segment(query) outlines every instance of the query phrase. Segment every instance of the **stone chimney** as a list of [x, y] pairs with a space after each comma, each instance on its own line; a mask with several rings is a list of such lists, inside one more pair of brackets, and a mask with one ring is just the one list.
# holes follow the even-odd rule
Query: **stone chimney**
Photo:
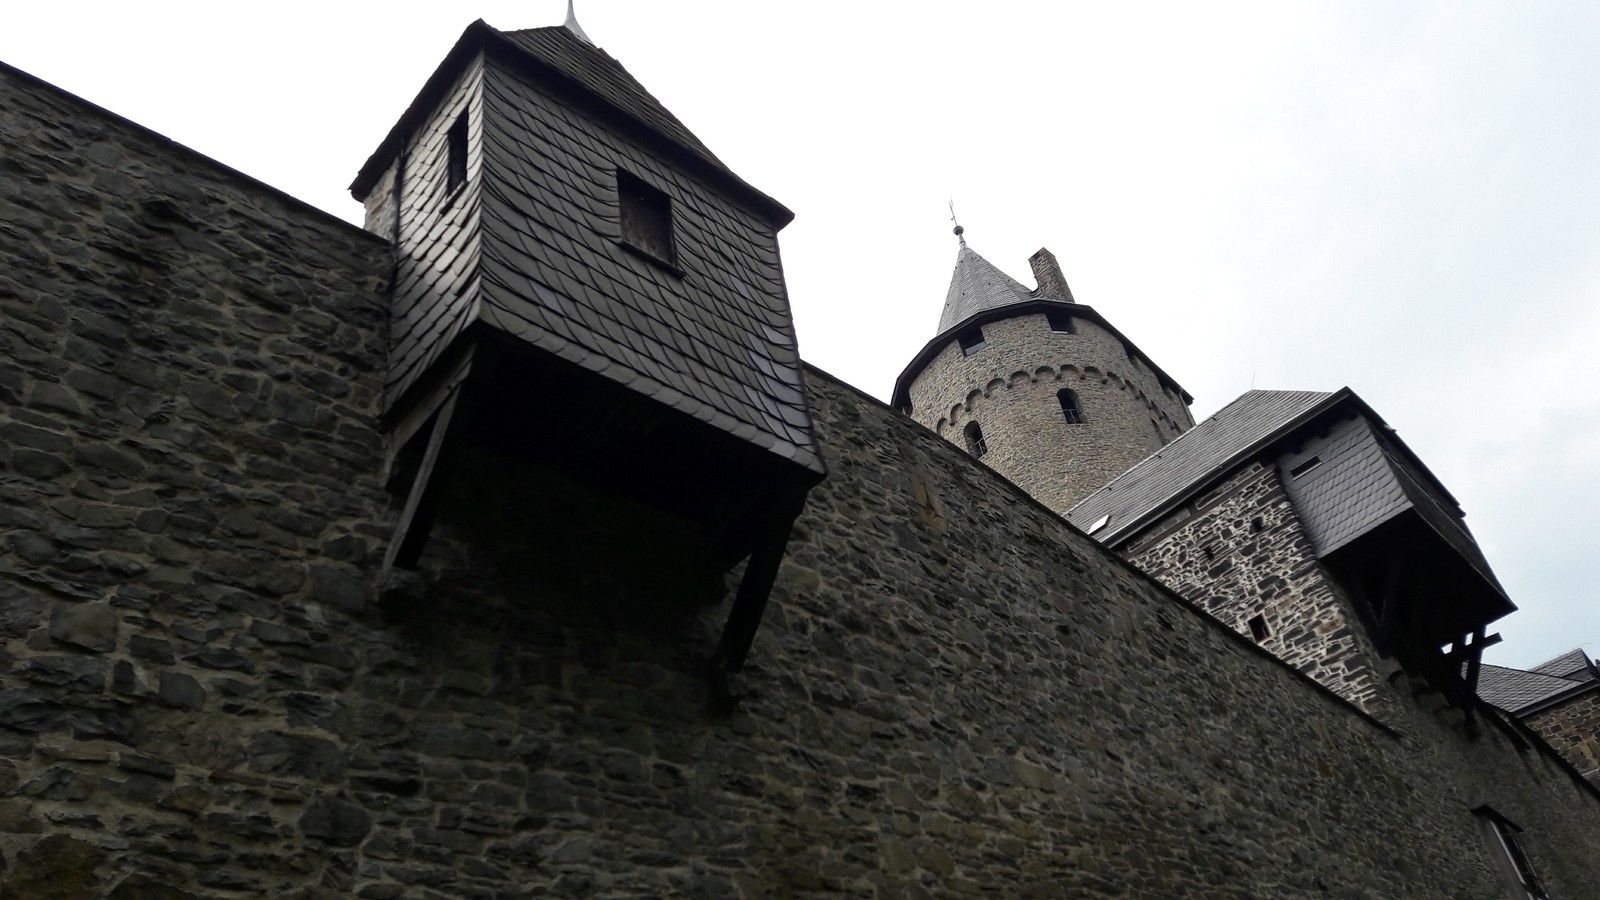
[[1048, 249], [1040, 248], [1029, 260], [1036, 282], [1038, 295], [1043, 298], [1075, 303], [1069, 287], [1056, 258]]

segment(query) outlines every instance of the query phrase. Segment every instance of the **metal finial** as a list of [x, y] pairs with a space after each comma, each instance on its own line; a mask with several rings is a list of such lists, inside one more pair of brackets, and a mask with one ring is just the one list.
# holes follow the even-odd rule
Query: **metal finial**
[[953, 233], [957, 236], [961, 246], [966, 248], [966, 243], [964, 237], [964, 229], [957, 220], [953, 205], [953, 199], [949, 202], [949, 206], [951, 213], [951, 220], [954, 224]]
[[576, 18], [574, 8], [574, 0], [568, 0], [568, 5], [567, 16], [563, 26], [574, 33], [579, 39], [593, 46], [593, 42], [584, 31]]

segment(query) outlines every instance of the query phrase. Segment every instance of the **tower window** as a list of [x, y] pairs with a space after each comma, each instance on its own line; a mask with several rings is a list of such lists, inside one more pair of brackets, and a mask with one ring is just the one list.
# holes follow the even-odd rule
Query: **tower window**
[[1053, 332], [1070, 334], [1075, 332], [1072, 315], [1063, 310], [1047, 309], [1046, 316], [1049, 326]]
[[968, 423], [963, 432], [968, 453], [977, 458], [981, 458], [987, 454], [988, 450], [981, 428], [976, 421]]
[[975, 326], [958, 333], [957, 338], [964, 355], [971, 355], [984, 347], [985, 343], [981, 328]]
[[451, 125], [446, 135], [446, 186], [447, 194], [452, 194], [465, 183], [467, 176], [467, 152], [468, 134], [467, 112], [462, 112]]
[[1253, 639], [1258, 643], [1262, 643], [1271, 635], [1263, 614], [1258, 614], [1248, 619], [1248, 626]]
[[670, 198], [662, 191], [619, 169], [617, 176], [621, 237], [626, 244], [657, 260], [672, 265], [675, 259]]
[[1075, 392], [1070, 389], [1063, 389], [1058, 391], [1057, 396], [1064, 418], [1068, 424], [1085, 424], [1085, 419], [1079, 401]]

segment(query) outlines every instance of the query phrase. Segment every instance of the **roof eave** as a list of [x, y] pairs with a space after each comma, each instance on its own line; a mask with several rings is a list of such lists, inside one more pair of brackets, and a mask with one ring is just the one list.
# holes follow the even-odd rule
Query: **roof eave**
[[902, 410], [909, 401], [909, 386], [946, 344], [953, 340], [956, 333], [975, 324], [983, 324], [1048, 308], [1066, 308], [1074, 314], [1090, 319], [1128, 347], [1164, 382], [1172, 385], [1179, 393], [1184, 405], [1192, 405], [1194, 399], [1180, 384], [1157, 365], [1136, 345], [1113, 326], [1091, 306], [1044, 298], [1035, 298], [1013, 304], [978, 311], [942, 331], [923, 346], [897, 378], [892, 396], [891, 407]]

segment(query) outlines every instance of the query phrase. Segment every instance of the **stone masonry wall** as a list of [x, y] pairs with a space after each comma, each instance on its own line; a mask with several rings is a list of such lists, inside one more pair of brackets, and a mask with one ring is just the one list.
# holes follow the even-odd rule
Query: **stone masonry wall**
[[1386, 728], [1178, 598], [916, 423], [816, 371], [807, 383], [831, 476], [811, 493], [743, 677], [749, 693], [731, 716], [714, 713], [699, 670], [728, 609], [694, 565], [680, 565], [675, 524], [511, 460], [473, 459], [445, 497], [409, 613], [391, 620], [374, 608], [378, 565], [397, 511], [379, 482], [384, 450], [375, 422], [383, 358], [382, 244], [10, 71], [0, 75], [0, 706], [0, 897], [500, 898], [534, 896], [1017, 896], [1495, 898], [1502, 893], [1469, 809], [1486, 802], [1521, 826], [1531, 862], [1561, 898], [1600, 897], [1600, 799], [1547, 751], [1517, 748], [1493, 722], [1472, 740], [1402, 693]]
[[1380, 702], [1389, 698], [1380, 688], [1377, 655], [1347, 598], [1317, 561], [1315, 551], [1273, 466], [1257, 462], [1129, 541], [1124, 553], [1133, 563], [1180, 594], [1195, 601], [1243, 635], [1252, 636], [1249, 619], [1261, 614], [1269, 632], [1261, 647], [1367, 711], [1377, 713]]
[[350, 688], [349, 653], [329, 639], [330, 609], [361, 609], [367, 582], [361, 568], [372, 530], [383, 528], [382, 440], [372, 427], [381, 382], [388, 244], [8, 68], [0, 67], [0, 854], [0, 897], [86, 897], [132, 871], [116, 896], [170, 896], [142, 891], [154, 880], [242, 897], [284, 882], [253, 875], [276, 867], [303, 881], [296, 849], [278, 840], [285, 819], [334, 846], [347, 809], [303, 776], [345, 778], [346, 762], [337, 745], [302, 729], [338, 711], [345, 728], [363, 720], [333, 695]]
[[1592, 782], [1600, 783], [1600, 690], [1590, 690], [1566, 701], [1526, 716], [1524, 720]]
[[[1042, 312], [984, 324], [985, 347], [968, 356], [954, 340], [930, 362], [909, 389], [914, 419], [961, 447], [964, 427], [973, 420], [979, 423], [989, 448], [983, 462], [1062, 514], [1077, 501], [1194, 424], [1178, 393], [1164, 385], [1108, 332], [1082, 317], [1074, 317], [1075, 334], [1053, 332]], [[1073, 425], [1065, 420], [1056, 393], [1064, 387], [1077, 392], [1085, 422]]]

